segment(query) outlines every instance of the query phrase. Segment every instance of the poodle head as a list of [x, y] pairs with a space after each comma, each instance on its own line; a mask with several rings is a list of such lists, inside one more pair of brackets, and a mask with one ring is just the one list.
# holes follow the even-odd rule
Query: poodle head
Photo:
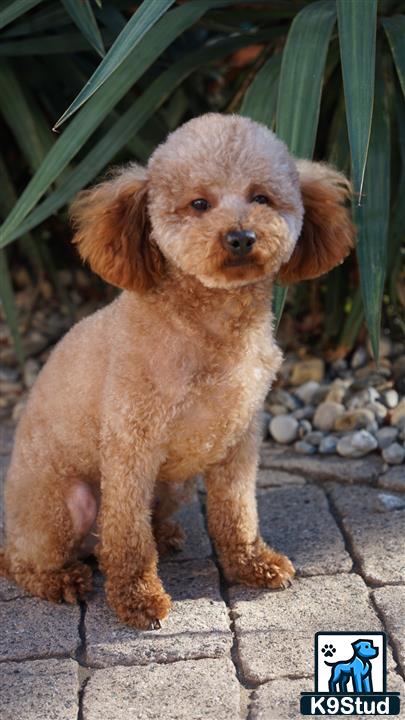
[[83, 256], [102, 277], [121, 287], [144, 291], [158, 284], [167, 267], [172, 265], [184, 273], [195, 277], [208, 287], [237, 287], [254, 282], [266, 276], [278, 275], [282, 282], [290, 283], [322, 274], [343, 260], [353, 244], [354, 231], [349, 214], [343, 203], [350, 191], [348, 181], [335, 170], [322, 164], [296, 160], [289, 154], [285, 145], [266, 127], [242, 116], [209, 114], [191, 120], [172, 133], [154, 152], [145, 171], [132, 164], [109, 181], [80, 195], [73, 208], [73, 216], [77, 229], [76, 241]]

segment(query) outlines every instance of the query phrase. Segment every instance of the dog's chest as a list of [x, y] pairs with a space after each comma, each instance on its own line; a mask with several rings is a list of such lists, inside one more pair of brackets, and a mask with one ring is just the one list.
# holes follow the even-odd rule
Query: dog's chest
[[223, 459], [228, 449], [238, 441], [249, 425], [253, 416], [260, 406], [280, 364], [281, 354], [276, 345], [270, 345], [266, 338], [266, 343], [254, 349], [250, 349], [236, 361], [230, 357], [228, 362], [216, 369], [210, 368], [197, 374], [190, 384], [185, 401], [174, 420], [167, 449], [167, 459], [161, 470], [162, 479], [183, 480], [203, 470], [207, 467]]

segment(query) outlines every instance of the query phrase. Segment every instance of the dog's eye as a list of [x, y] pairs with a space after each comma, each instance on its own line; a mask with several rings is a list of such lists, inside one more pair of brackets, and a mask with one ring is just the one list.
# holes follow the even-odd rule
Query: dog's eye
[[270, 200], [267, 196], [262, 194], [259, 194], [252, 197], [251, 202], [254, 202], [259, 204], [263, 204], [270, 205]]
[[199, 198], [194, 200], [189, 204], [193, 207], [193, 208], [200, 212], [204, 212], [208, 210], [211, 206], [209, 202], [205, 199], [203, 198]]

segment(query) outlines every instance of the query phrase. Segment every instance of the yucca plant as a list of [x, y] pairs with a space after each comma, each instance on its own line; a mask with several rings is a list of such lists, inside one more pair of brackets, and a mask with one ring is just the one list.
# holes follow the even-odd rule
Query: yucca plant
[[[211, 110], [240, 112], [273, 128], [297, 157], [325, 159], [351, 175], [354, 189], [353, 214], [358, 227], [357, 260], [335, 270], [326, 281], [316, 283], [318, 301], [329, 308], [323, 334], [345, 351], [353, 346], [365, 316], [374, 353], [377, 358], [383, 297], [394, 314], [401, 272], [401, 244], [405, 219], [405, 17], [405, 0], [195, 0], [148, 0], [134, 5], [133, 0], [13, 0], [0, 7], [0, 110], [4, 128], [0, 166], [1, 197], [0, 264], [1, 298], [19, 358], [23, 357], [8, 261], [15, 240], [36, 273], [50, 267], [57, 254], [56, 240], [49, 255], [37, 229], [66, 206], [78, 191], [96, 178], [111, 163], [135, 157], [142, 162], [169, 131], [192, 116]], [[304, 307], [309, 290], [304, 286], [293, 295], [291, 309]], [[276, 311], [280, 314], [286, 293], [279, 287], [275, 294]]]

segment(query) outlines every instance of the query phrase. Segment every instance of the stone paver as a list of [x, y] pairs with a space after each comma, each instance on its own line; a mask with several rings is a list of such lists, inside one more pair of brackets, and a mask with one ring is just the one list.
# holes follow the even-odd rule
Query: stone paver
[[333, 480], [346, 483], [370, 483], [375, 481], [382, 472], [383, 462], [379, 456], [373, 454], [357, 460], [347, 459], [335, 456], [327, 457], [306, 456], [288, 451], [280, 452], [279, 448], [274, 449], [271, 445], [262, 444], [260, 467], [301, 474], [317, 480]]
[[379, 476], [378, 482], [378, 486], [385, 488], [389, 490], [401, 492], [405, 492], [405, 465], [398, 466], [392, 467], [386, 472]]
[[244, 675], [249, 682], [262, 682], [287, 676], [310, 676], [313, 672], [313, 645], [315, 632], [325, 630], [381, 630], [381, 624], [370, 603], [367, 587], [361, 578], [354, 574], [342, 574], [334, 576], [312, 577], [296, 579], [289, 589], [282, 591], [259, 591], [236, 587], [230, 589], [231, 606], [233, 610], [239, 657]]
[[297, 720], [300, 716], [300, 692], [313, 691], [313, 681], [307, 678], [295, 679], [284, 678], [266, 683], [258, 688], [253, 694], [250, 709], [250, 720]]
[[196, 562], [168, 563], [162, 566], [160, 574], [166, 588], [173, 598], [173, 606], [169, 616], [162, 624], [162, 629], [158, 631], [139, 632], [120, 623], [113, 612], [106, 604], [104, 596], [101, 592], [90, 602], [85, 620], [87, 643], [87, 662], [94, 666], [104, 666], [108, 664], [135, 664], [144, 665], [151, 662], [165, 662], [190, 658], [219, 657], [229, 652], [232, 642], [227, 609], [220, 595], [218, 571], [210, 560]]
[[17, 660], [68, 655], [73, 656], [80, 642], [78, 629], [80, 617], [80, 607], [65, 604], [59, 605], [35, 598], [19, 598], [0, 603], [1, 630], [0, 635], [0, 660]]
[[37, 660], [22, 663], [10, 662], [1, 664], [0, 703], [0, 717], [5, 720], [76, 720], [78, 713], [78, 664], [72, 660]]
[[28, 593], [27, 593], [19, 586], [14, 582], [0, 576], [0, 600], [13, 600], [18, 598], [29, 597]]
[[399, 586], [387, 587], [376, 590], [372, 593], [374, 600], [394, 645], [396, 649], [399, 661], [402, 671], [405, 676], [405, 587]]
[[[253, 692], [249, 720], [296, 720], [301, 717], [300, 712], [300, 692], [314, 691], [313, 681], [305, 678], [299, 679], [291, 679], [285, 678], [266, 683]], [[387, 679], [387, 689], [392, 692], [400, 692], [403, 699], [405, 687], [404, 680], [394, 673], [389, 673]], [[405, 710], [402, 698], [401, 713], [395, 717], [401, 720], [405, 719]], [[368, 716], [355, 716], [359, 720], [367, 720]]]
[[308, 485], [303, 487], [287, 487], [258, 492], [258, 503], [262, 534], [265, 539], [270, 545], [287, 554], [295, 566], [299, 575], [329, 574], [351, 570], [352, 562], [345, 549], [343, 539], [335, 521], [329, 511], [326, 497], [323, 491], [315, 486]]
[[84, 693], [83, 712], [83, 720], [158, 720], [237, 720], [240, 716], [240, 689], [235, 674], [234, 666], [229, 659], [211, 660], [203, 659], [195, 661], [179, 662], [162, 665], [151, 664], [146, 667], [129, 668], [119, 667], [96, 671], [89, 681]]
[[[160, 631], [138, 632], [120, 623], [105, 603], [102, 576], [96, 573], [95, 591], [88, 602], [83, 631], [79, 636], [80, 607], [54, 604], [28, 597], [20, 587], [0, 577], [0, 718], [6, 720], [78, 720], [115, 720], [163, 718], [214, 720], [298, 720], [300, 691], [312, 690], [314, 632], [321, 630], [380, 630], [383, 622], [401, 669], [405, 674], [405, 467], [394, 467], [384, 472], [381, 457], [373, 456], [356, 460], [300, 456], [287, 449], [264, 444], [258, 476], [258, 503], [262, 534], [268, 543], [289, 555], [296, 566], [298, 577], [286, 592], [258, 591], [235, 586], [228, 589], [232, 617], [221, 595], [219, 577], [197, 497], [174, 516], [187, 532], [183, 551], [162, 560], [159, 573], [173, 600], [173, 609]], [[12, 446], [12, 428], [0, 426], [0, 546], [2, 523], [2, 488]], [[396, 664], [388, 651], [388, 689], [404, 691], [404, 680], [395, 672]], [[343, 527], [350, 550], [364, 579], [352, 571], [352, 561], [335, 517]], [[84, 687], [82, 708], [78, 706], [79, 679], [91, 674]], [[235, 662], [241, 677], [250, 685], [249, 690], [236, 679]], [[85, 670], [71, 657], [96, 669]], [[323, 489], [310, 481], [326, 481]], [[333, 515], [324, 491], [330, 494]], [[400, 718], [405, 718], [404, 698]]]
[[405, 583], [405, 499], [403, 495], [365, 487], [358, 487], [346, 488], [336, 485], [332, 490], [332, 498], [338, 513], [341, 517], [343, 526], [353, 546], [353, 552], [367, 581], [380, 585], [387, 583]]
[[259, 469], [257, 477], [257, 488], [263, 488], [276, 486], [295, 485], [305, 485], [306, 481], [304, 477], [295, 473], [281, 471], [268, 469]]

